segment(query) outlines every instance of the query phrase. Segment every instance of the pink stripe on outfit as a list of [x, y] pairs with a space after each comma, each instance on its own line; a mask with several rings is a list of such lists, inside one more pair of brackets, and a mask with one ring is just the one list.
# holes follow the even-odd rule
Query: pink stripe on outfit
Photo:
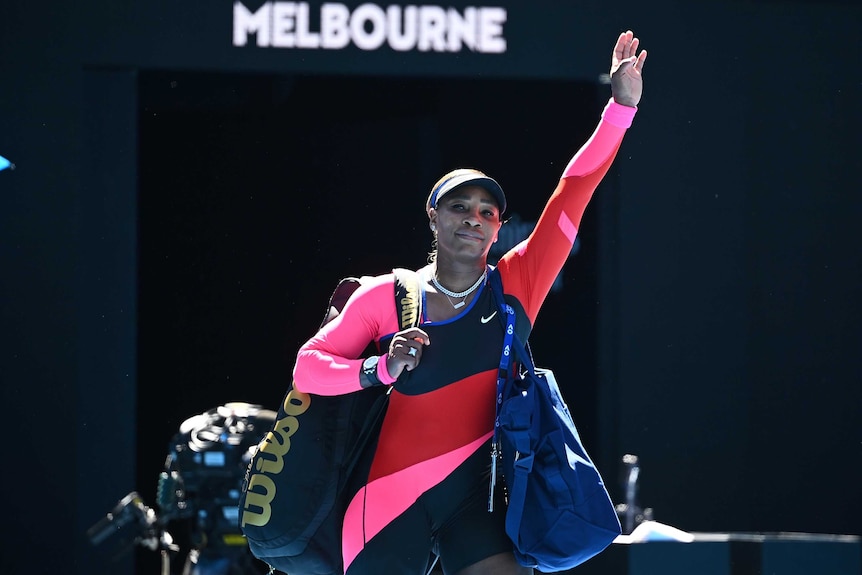
[[567, 216], [565, 212], [561, 212], [558, 222], [559, 227], [562, 232], [571, 243], [574, 243], [577, 233], [577, 228], [572, 220]]
[[349, 504], [344, 517], [342, 547], [345, 573], [356, 557], [362, 550], [366, 542], [372, 538], [414, 503], [424, 493], [436, 485], [446, 475], [434, 470], [438, 468], [453, 469], [489, 440], [493, 433], [489, 432], [471, 443], [443, 455], [422, 462], [372, 481], [359, 491]]

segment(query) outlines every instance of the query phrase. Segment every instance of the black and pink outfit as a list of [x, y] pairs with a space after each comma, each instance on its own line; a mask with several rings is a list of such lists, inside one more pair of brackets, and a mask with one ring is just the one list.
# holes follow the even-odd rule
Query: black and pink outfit
[[[490, 448], [495, 411], [494, 405], [503, 331], [489, 286], [483, 285], [459, 315], [437, 323], [424, 318], [421, 327], [429, 334], [431, 345], [425, 347], [420, 365], [411, 372], [404, 372], [394, 385], [369, 474], [348, 508], [343, 523], [343, 559], [347, 575], [425, 574], [433, 553], [438, 554], [446, 573], [453, 573], [486, 557], [513, 549], [504, 531], [505, 504], [498, 503], [493, 514], [488, 512]], [[613, 161], [637, 109], [617, 104], [610, 100], [595, 131], [569, 163], [530, 237], [506, 253], [497, 263], [507, 301], [516, 309], [519, 335], [525, 340], [555, 279], [569, 255], [586, 205]], [[294, 370], [294, 382], [301, 391], [322, 395], [338, 395], [360, 390], [361, 355], [372, 340], [384, 351], [399, 325], [394, 301], [392, 273], [365, 280], [338, 317], [300, 348]], [[393, 383], [382, 359], [378, 365], [378, 378], [385, 383]]]

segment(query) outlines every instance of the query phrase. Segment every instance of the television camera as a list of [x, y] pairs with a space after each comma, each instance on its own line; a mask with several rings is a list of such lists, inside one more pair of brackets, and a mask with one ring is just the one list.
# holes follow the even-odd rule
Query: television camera
[[[164, 468], [158, 477], [156, 509], [147, 505], [136, 490], [125, 495], [110, 512], [86, 532], [92, 545], [113, 542], [115, 559], [137, 546], [160, 552], [162, 575], [170, 575], [173, 558], [185, 551], [186, 557], [181, 575], [244, 575], [265, 573], [264, 565], [252, 556], [238, 522], [238, 505], [241, 487], [250, 460], [260, 442], [271, 428], [277, 413], [249, 403], [232, 402], [186, 419], [170, 442]], [[188, 548], [184, 550], [167, 529], [170, 523], [186, 523]]]

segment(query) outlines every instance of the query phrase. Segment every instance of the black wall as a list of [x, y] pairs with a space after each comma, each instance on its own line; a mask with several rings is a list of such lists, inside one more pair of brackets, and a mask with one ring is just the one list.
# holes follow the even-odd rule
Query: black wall
[[[858, 149], [859, 111], [848, 102], [860, 94], [859, 83], [830, 80], [843, 75], [843, 65], [829, 56], [828, 38], [843, 36], [858, 18], [858, 8], [845, 13], [826, 6], [778, 5], [690, 8], [664, 21], [665, 30], [651, 55], [659, 56], [681, 46], [694, 46], [685, 64], [656, 67], [648, 79], [657, 87], [644, 103], [637, 134], [626, 141], [632, 162], [625, 166], [619, 233], [620, 272], [618, 410], [619, 449], [642, 455], [644, 497], [664, 521], [691, 529], [722, 530], [859, 531], [853, 518], [861, 508], [857, 486], [860, 422], [859, 318], [860, 254], [852, 233], [862, 205], [856, 193], [854, 149]], [[655, 144], [654, 155], [635, 152]], [[645, 104], [662, 100], [660, 111]], [[690, 504], [677, 506], [680, 492]], [[785, 76], [781, 62], [792, 62]]]
[[[529, 10], [512, 3], [512, 66], [488, 65], [502, 85], [482, 120], [500, 128], [482, 141], [437, 124], [466, 111], [452, 103], [457, 85], [435, 100], [396, 86], [416, 104], [394, 115], [378, 107], [369, 117], [326, 110], [326, 127], [340, 132], [308, 131], [301, 141], [285, 141], [260, 105], [250, 119], [208, 124], [205, 113], [181, 113], [201, 99], [153, 93], [176, 70], [181, 92], [194, 71], [242, 73], [257, 53], [208, 52], [199, 40], [214, 13], [193, 2], [175, 7], [97, 3], [84, 10], [66, 4], [10, 6], [0, 30], [0, 150], [17, 168], [0, 172], [0, 306], [4, 336], [0, 364], [9, 445], [3, 494], [6, 519], [21, 541], [0, 555], [0, 572], [108, 572], [107, 559], [87, 543], [84, 532], [130, 489], [153, 490], [152, 462], [182, 418], [232, 399], [265, 403], [289, 364], [289, 351], [319, 317], [318, 293], [328, 292], [338, 276], [399, 265], [380, 256], [394, 252], [387, 236], [370, 237], [354, 257], [327, 266], [292, 262], [283, 240], [301, 226], [310, 230], [302, 247], [330, 261], [332, 231], [380, 213], [373, 202], [355, 205], [356, 216], [333, 216], [325, 203], [342, 204], [348, 196], [330, 195], [354, 183], [347, 171], [331, 170], [323, 183], [289, 172], [273, 151], [314, 144], [327, 153], [355, 149], [369, 133], [425, 135], [443, 137], [433, 148], [385, 146], [402, 179], [383, 196], [412, 193], [393, 229], [408, 232], [411, 257], [426, 251], [427, 234], [419, 207], [425, 189], [447, 162], [486, 164], [520, 202], [532, 185], [546, 191], [595, 118], [604, 87], [595, 83], [617, 32], [631, 26], [649, 51], [644, 102], [601, 197], [593, 205], [586, 224], [596, 226], [564, 277], [566, 289], [595, 291], [593, 344], [585, 334], [580, 349], [595, 345], [594, 414], [582, 416], [610, 485], [615, 488], [616, 462], [623, 453], [637, 453], [643, 464], [641, 497], [661, 521], [692, 531], [797, 531], [858, 534], [860, 455], [860, 255], [854, 227], [862, 214], [857, 181], [860, 84], [851, 67], [861, 9], [852, 4], [728, 3], [623, 5], [611, 10], [599, 3]], [[340, 64], [360, 78], [384, 73], [397, 86], [397, 59], [309, 55], [304, 59], [270, 52], [261, 56], [265, 73], [325, 73], [314, 85], [346, 90], [336, 78]], [[183, 254], [198, 254], [175, 269], [155, 256], [183, 227], [224, 231], [224, 235], [186, 236]], [[191, 131], [229, 148], [159, 157], [158, 136], [193, 146]], [[542, 116], [523, 115], [524, 100], [539, 108], [542, 91], [561, 89], [590, 110], [549, 100], [542, 111], [565, 118], [548, 125]], [[404, 77], [443, 77], [449, 60], [429, 58], [404, 63]], [[469, 80], [484, 60], [464, 57], [452, 64], [450, 78]], [[261, 220], [217, 219], [233, 207], [254, 206]], [[287, 102], [297, 86], [289, 83], [263, 92], [269, 102]], [[547, 345], [543, 362], [563, 372], [569, 355]], [[246, 171], [272, 183], [269, 189], [244, 189]], [[526, 129], [538, 132], [528, 145], [500, 144]], [[465, 80], [463, 89], [487, 98], [490, 84]], [[226, 328], [226, 318], [241, 318], [228, 339], [207, 340]], [[573, 125], [571, 146], [561, 143], [558, 122]], [[204, 104], [221, 115], [238, 103], [214, 100]], [[317, 127], [313, 111], [303, 109], [297, 125]], [[244, 195], [218, 197], [214, 179]], [[312, 190], [298, 206], [286, 199], [295, 189]], [[242, 374], [232, 398], [224, 375]], [[177, 304], [171, 315], [157, 305], [167, 299]], [[489, 146], [507, 157], [476, 155]], [[354, 232], [341, 239], [357, 245], [363, 236]], [[540, 42], [527, 32], [547, 25]], [[258, 332], [280, 334], [252, 344]], [[166, 121], [145, 116], [155, 106]], [[230, 126], [240, 138], [232, 139], [219, 127]], [[201, 221], [182, 220], [196, 208]], [[183, 280], [171, 292], [170, 273]], [[266, 300], [281, 308], [266, 316]], [[251, 78], [236, 90], [259, 87]], [[548, 332], [560, 327], [547, 314]], [[254, 272], [277, 270], [272, 279]]]

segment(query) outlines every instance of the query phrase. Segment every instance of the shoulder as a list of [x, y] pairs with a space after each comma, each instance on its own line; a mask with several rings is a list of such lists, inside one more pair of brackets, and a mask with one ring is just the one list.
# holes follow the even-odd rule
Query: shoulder
[[500, 259], [495, 266], [491, 266], [490, 274], [495, 275], [500, 278], [500, 282], [505, 293], [510, 293], [514, 290], [517, 291], [519, 284], [519, 261], [515, 258], [511, 257], [511, 253]]
[[499, 261], [495, 271], [499, 276], [504, 298], [514, 309], [517, 315], [525, 318], [527, 322], [518, 322], [519, 328], [525, 326], [532, 326], [538, 312], [538, 306], [542, 305], [540, 299], [537, 304], [533, 296], [537, 290], [533, 288], [535, 280], [523, 266], [518, 258], [504, 258]]
[[350, 300], [361, 298], [375, 297], [379, 294], [384, 292], [390, 295], [393, 291], [394, 279], [394, 274], [391, 272], [385, 274], [375, 275], [371, 275], [361, 276], [356, 279], [359, 285]]
[[394, 275], [392, 272], [373, 276], [363, 276], [359, 278], [359, 286], [349, 299], [345, 308], [345, 316], [359, 321], [364, 324], [372, 326], [378, 337], [390, 332], [396, 331], [397, 317], [395, 299]]
[[393, 272], [376, 275], [365, 275], [357, 278], [361, 286], [378, 286], [392, 284], [394, 280], [394, 276]]

